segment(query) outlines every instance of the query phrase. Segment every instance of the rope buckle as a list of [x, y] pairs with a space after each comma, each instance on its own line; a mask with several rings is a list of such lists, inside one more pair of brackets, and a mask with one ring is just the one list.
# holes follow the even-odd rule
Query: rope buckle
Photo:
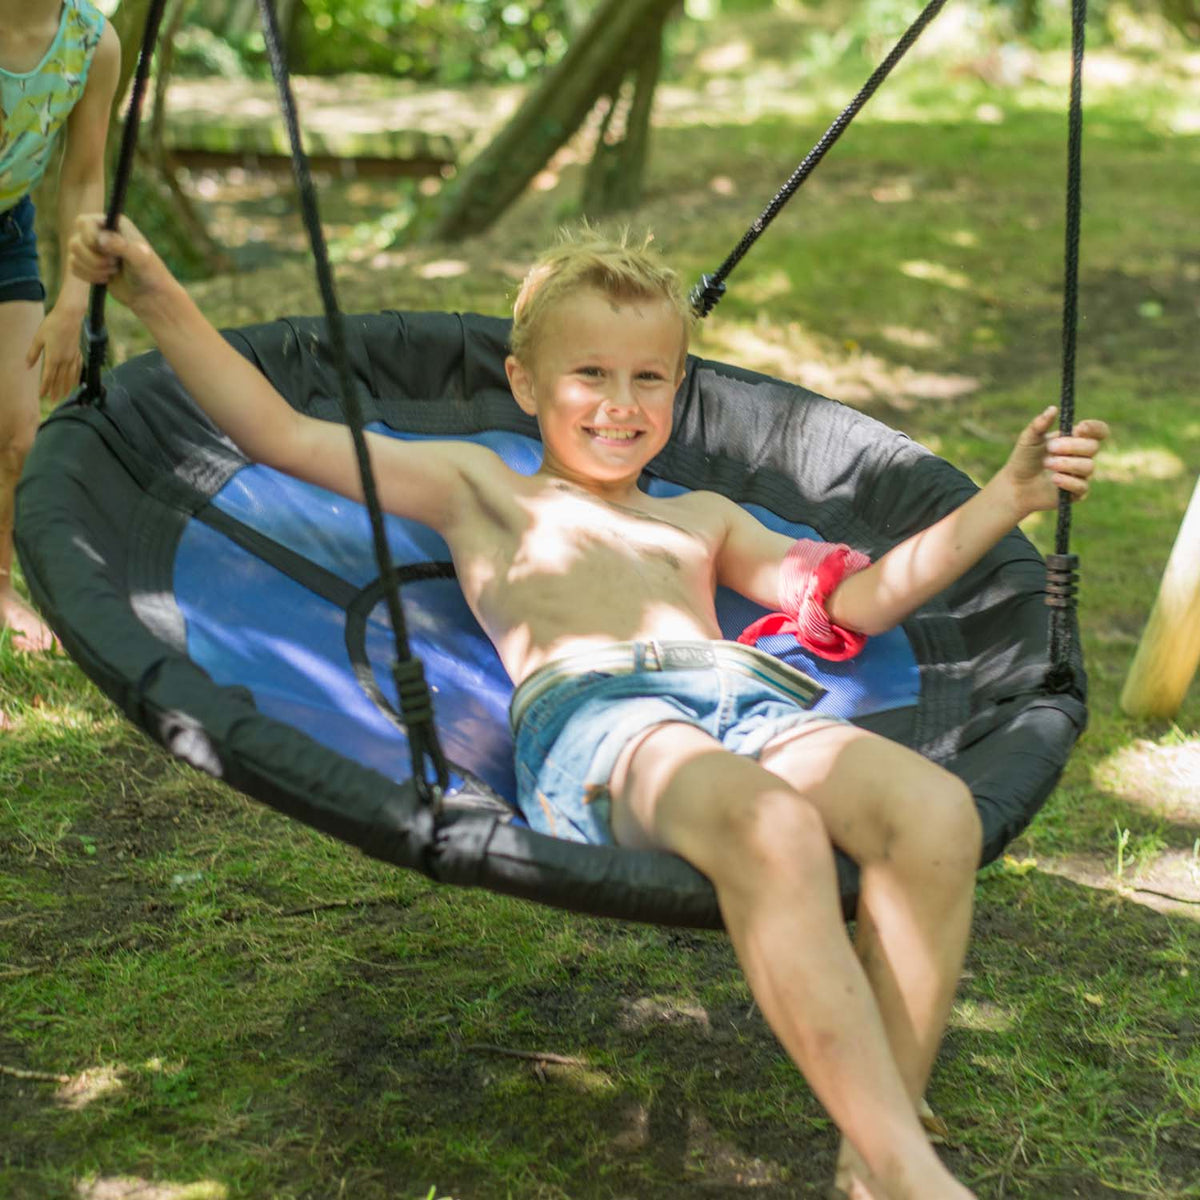
[[1078, 591], [1078, 573], [1079, 557], [1074, 554], [1051, 554], [1046, 557], [1047, 573], [1045, 599], [1046, 606], [1057, 609], [1072, 609], [1076, 607], [1076, 598]]
[[689, 299], [692, 307], [697, 317], [702, 319], [707, 317], [726, 292], [726, 283], [720, 280], [713, 274], [704, 274], [690, 292]]

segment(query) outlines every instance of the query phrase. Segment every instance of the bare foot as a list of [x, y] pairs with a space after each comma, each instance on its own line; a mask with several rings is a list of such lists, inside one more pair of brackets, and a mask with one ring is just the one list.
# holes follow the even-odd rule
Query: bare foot
[[937, 1197], [941, 1200], [974, 1200], [973, 1193], [954, 1180], [940, 1163], [934, 1160], [934, 1171], [927, 1178], [911, 1179], [889, 1191], [868, 1168], [863, 1160], [847, 1140], [842, 1138], [830, 1200], [914, 1200]]
[[886, 1193], [849, 1142], [843, 1137], [841, 1144], [835, 1172], [834, 1186], [831, 1195], [831, 1200], [888, 1200]]
[[19, 652], [42, 652], [54, 649], [61, 649], [61, 644], [50, 628], [40, 618], [14, 591], [6, 590], [0, 594], [0, 629], [9, 629], [12, 634], [12, 647]]

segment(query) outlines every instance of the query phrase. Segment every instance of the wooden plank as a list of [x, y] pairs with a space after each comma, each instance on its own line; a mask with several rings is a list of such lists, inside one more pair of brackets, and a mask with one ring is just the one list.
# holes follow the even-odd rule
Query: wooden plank
[[1200, 484], [1198, 480], [1166, 566], [1156, 599], [1123, 689], [1120, 702], [1123, 710], [1132, 716], [1170, 718], [1177, 713], [1200, 664]]

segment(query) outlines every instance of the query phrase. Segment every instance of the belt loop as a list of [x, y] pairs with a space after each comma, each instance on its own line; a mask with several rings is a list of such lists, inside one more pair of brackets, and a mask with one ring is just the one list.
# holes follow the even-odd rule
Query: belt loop
[[634, 673], [638, 673], [643, 672], [646, 668], [646, 643], [641, 641], [637, 641], [633, 643], [633, 669]]
[[661, 672], [665, 669], [664, 656], [660, 642], [655, 639], [650, 639], [649, 646], [653, 653], [655, 662], [655, 669]]

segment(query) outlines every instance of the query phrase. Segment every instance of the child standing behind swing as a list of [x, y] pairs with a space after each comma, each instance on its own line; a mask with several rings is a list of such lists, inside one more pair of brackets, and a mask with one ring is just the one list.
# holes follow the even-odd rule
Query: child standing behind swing
[[[54, 643], [49, 629], [15, 592], [12, 579], [14, 492], [39, 420], [39, 397], [54, 401], [64, 398], [78, 381], [81, 366], [80, 335], [88, 298], [88, 286], [67, 271], [66, 246], [77, 216], [104, 206], [104, 157], [110, 110], [119, 76], [120, 48], [116, 33], [89, 0], [0, 0], [0, 630], [11, 629], [16, 650], [45, 650]], [[66, 144], [58, 179], [57, 220], [64, 271], [57, 300], [48, 315], [44, 306], [46, 293], [39, 270], [31, 193], [46, 172], [65, 126]]]

